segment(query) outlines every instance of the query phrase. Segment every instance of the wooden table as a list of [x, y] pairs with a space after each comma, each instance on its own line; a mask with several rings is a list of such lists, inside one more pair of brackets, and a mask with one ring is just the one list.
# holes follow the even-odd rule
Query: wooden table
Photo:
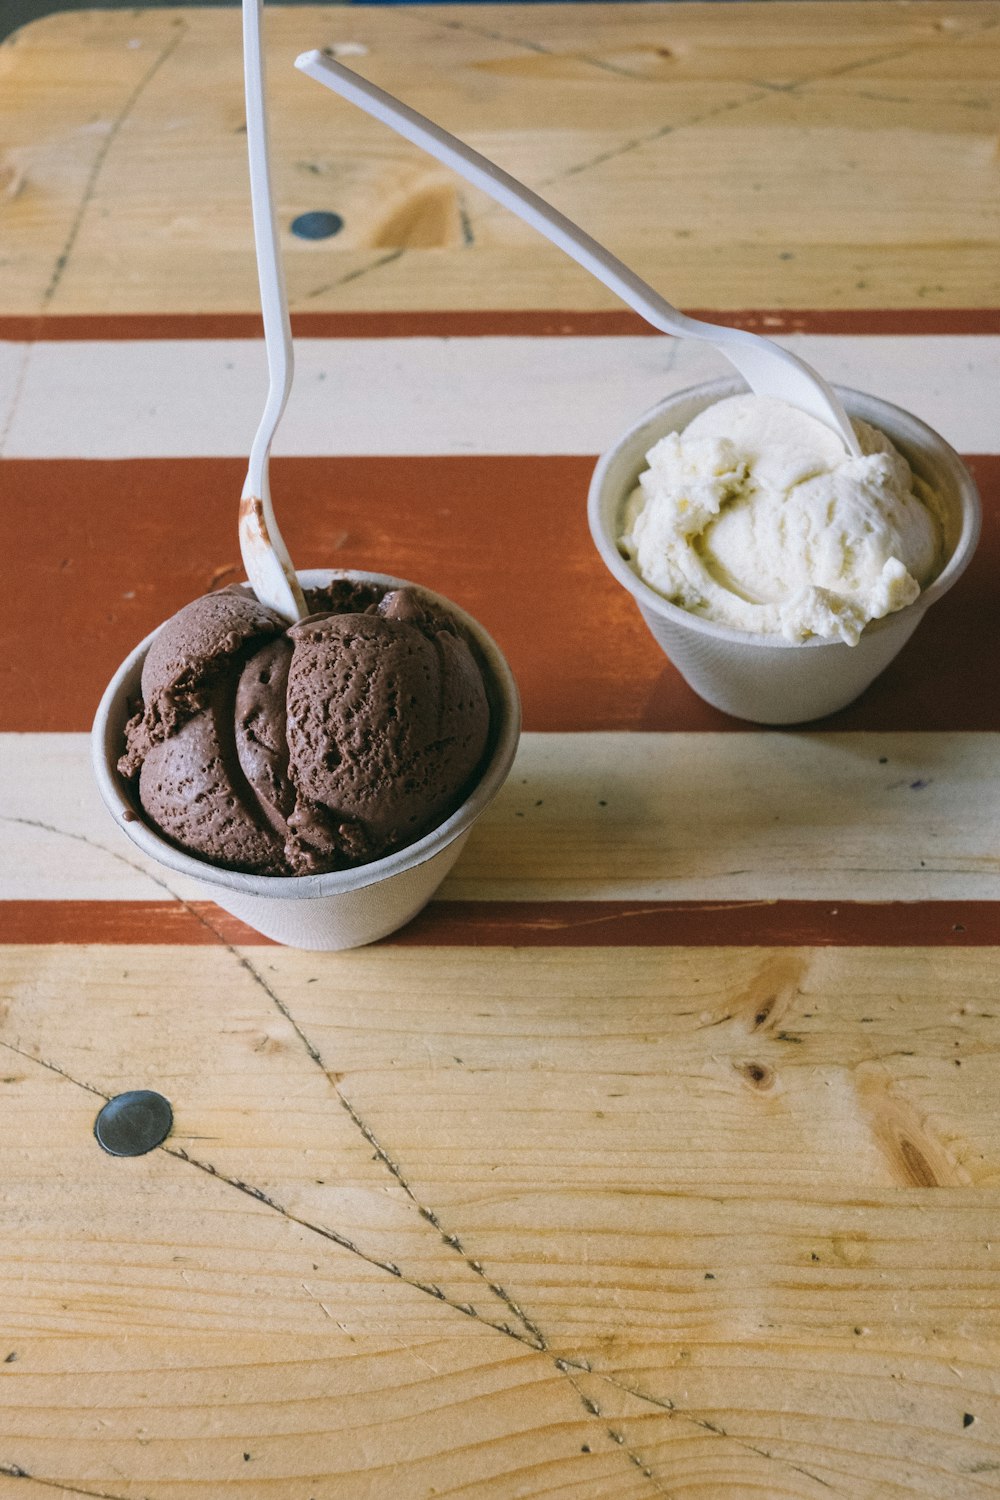
[[[974, 1498], [1000, 1489], [1000, 971], [1000, 401], [999, 3], [863, 3], [282, 9], [269, 18], [280, 218], [338, 213], [335, 238], [286, 238], [299, 374], [273, 475], [282, 525], [299, 565], [373, 566], [427, 581], [479, 616], [507, 651], [523, 689], [526, 731], [512, 777], [430, 909], [397, 938], [350, 954], [312, 954], [273, 947], [137, 856], [100, 807], [88, 770], [87, 729], [104, 681], [132, 644], [183, 601], [238, 574], [235, 506], [264, 384], [250, 239], [236, 11], [187, 9], [49, 16], [0, 47], [0, 370], [6, 638], [0, 675], [3, 939], [0, 987], [0, 1500], [55, 1494], [117, 1500], [418, 1500], [550, 1500]], [[646, 331], [568, 261], [436, 166], [291, 71], [295, 52], [326, 45], [547, 192], [678, 302], [784, 336], [830, 375], [917, 410], [971, 458], [984, 494], [986, 531], [975, 565], [884, 677], [853, 708], [809, 730], [765, 731], [722, 718], [684, 687], [592, 550], [583, 505], [594, 454], [651, 401], [723, 366]], [[160, 1149], [130, 1160], [104, 1155], [91, 1132], [102, 1101], [130, 1088], [155, 1088], [173, 1103], [174, 1130]]]

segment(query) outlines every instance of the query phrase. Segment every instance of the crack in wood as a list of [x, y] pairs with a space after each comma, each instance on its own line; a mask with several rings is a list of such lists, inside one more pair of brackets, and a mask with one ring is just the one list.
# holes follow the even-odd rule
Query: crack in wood
[[551, 50], [542, 44], [530, 39], [512, 37], [483, 26], [474, 26], [463, 20], [430, 18], [426, 15], [401, 10], [399, 18], [429, 25], [436, 30], [446, 29], [501, 42], [509, 46], [516, 46], [538, 55], [551, 55]]
[[5, 455], [8, 441], [17, 415], [19, 411], [27, 379], [28, 369], [31, 359], [32, 345], [26, 341], [20, 355], [9, 408], [0, 431], [0, 459]]
[[106, 1103], [110, 1101], [111, 1096], [92, 1085], [74, 1077], [57, 1064], [34, 1053], [29, 1052], [9, 1041], [0, 1039], [0, 1045], [19, 1056], [40, 1066], [56, 1074], [72, 1084], [92, 1094]]
[[172, 1147], [164, 1143], [160, 1148], [168, 1155], [185, 1162], [254, 1199], [291, 1222], [334, 1243], [374, 1268], [382, 1271], [405, 1284], [462, 1314], [539, 1352], [538, 1347], [528, 1336], [504, 1323], [495, 1323], [481, 1314], [470, 1304], [457, 1302], [448, 1297], [440, 1288], [408, 1278], [398, 1265], [373, 1255], [336, 1230], [296, 1214], [264, 1190], [221, 1171], [212, 1164], [193, 1156], [181, 1147]]
[[[552, 187], [564, 179], [579, 175], [674, 133], [700, 124], [717, 116], [759, 103], [773, 93], [793, 94], [812, 85], [845, 76], [857, 70], [883, 62], [896, 61], [922, 49], [917, 44], [867, 57], [785, 84], [774, 84], [763, 80], [749, 79], [747, 85], [759, 91], [746, 98], [730, 100], [711, 109], [672, 124], [662, 126], [650, 133], [635, 137], [588, 160], [568, 167], [551, 177], [541, 179], [532, 186], [538, 191]], [[475, 218], [469, 217], [470, 228], [504, 210], [495, 204]], [[478, 29], [456, 21], [438, 23], [452, 29], [474, 33]], [[484, 30], [480, 34], [513, 45], [531, 45]], [[604, 67], [591, 57], [581, 56], [580, 60]], [[547, 53], [549, 49], [537, 46], [530, 50]], [[1000, 23], [990, 23], [980, 31], [992, 29]], [[611, 66], [610, 71], [622, 71]]]
[[[671, 1416], [688, 1423], [712, 1435], [720, 1437], [745, 1450], [802, 1474], [835, 1494], [841, 1493], [835, 1486], [825, 1479], [791, 1460], [735, 1436], [720, 1426], [681, 1408], [670, 1397], [658, 1397], [605, 1372], [594, 1370], [587, 1363], [586, 1370], [596, 1378], [634, 1398], [662, 1410]], [[563, 1359], [555, 1361], [557, 1368], [567, 1368], [572, 1362]]]
[[[767, 91], [761, 87], [761, 91], [746, 98], [730, 100], [701, 113], [673, 123], [660, 126], [650, 132], [634, 137], [584, 161], [570, 165], [552, 176], [540, 179], [530, 185], [536, 192], [540, 192], [628, 154], [637, 149], [721, 115], [758, 102], [767, 97]], [[474, 227], [501, 213], [508, 212], [499, 205], [494, 204], [478, 215], [470, 217], [470, 225]]]
[[[31, 1473], [16, 1463], [0, 1463], [0, 1477], [24, 1480], [42, 1486], [59, 1490], [63, 1493], [88, 1497], [88, 1500], [126, 1500], [123, 1496], [115, 1495], [109, 1492], [80, 1487], [65, 1481], [39, 1476]], [[137, 1496], [134, 1500], [149, 1500], [149, 1496]]]
[[[262, 988], [299, 1038], [309, 1057], [322, 1071], [343, 1109], [376, 1156], [423, 1218], [436, 1230], [443, 1243], [459, 1257], [523, 1326], [532, 1344], [540, 1350], [547, 1349], [546, 1340], [540, 1330], [524, 1313], [502, 1285], [489, 1279], [480, 1262], [473, 1260], [465, 1251], [459, 1236], [445, 1230], [436, 1212], [421, 1202], [402, 1169], [341, 1088], [332, 1069], [327, 1066], [321, 1053], [296, 1019], [285, 1002], [249, 960], [227, 943], [227, 947]], [[204, 918], [211, 928], [211, 922]]]
[[62, 279], [74, 247], [87, 210], [92, 200], [97, 183], [112, 146], [151, 81], [172, 55], [189, 29], [182, 19], [175, 21], [175, 34], [157, 56], [128, 96], [96, 154], [85, 183], [82, 197], [72, 221], [62, 249], [55, 262], [50, 280], [42, 297], [41, 311], [48, 308]]
[[857, 70], [904, 58], [921, 48], [911, 45], [904, 48], [889, 52], [883, 52], [794, 80], [790, 83], [773, 83], [762, 80], [751, 80], [755, 85], [773, 93], [794, 94], [815, 84], [825, 82], [845, 76]]
[[405, 252], [406, 246], [395, 248], [387, 254], [376, 260], [346, 273], [341, 277], [311, 290], [304, 295], [304, 300], [313, 300], [329, 292], [363, 277], [399, 259]]
[[42, 820], [0, 814], [0, 824], [32, 828], [83, 844], [100, 852], [150, 881], [186, 909], [193, 912], [193, 908], [160, 877], [136, 861], [85, 834], [57, 827]]
[[[481, 26], [474, 26], [465, 21], [450, 19], [433, 22], [436, 29], [446, 29], [500, 42], [507, 46], [520, 47], [537, 56], [554, 56], [552, 48], [527, 38], [515, 37]], [[574, 52], [569, 54], [573, 60], [633, 81], [641, 81], [645, 78], [644, 74], [586, 52]], [[427, 22], [427, 17], [405, 13], [408, 19]]]
[[[666, 1488], [645, 1459], [628, 1445], [625, 1435], [619, 1429], [605, 1425], [604, 1430], [606, 1436], [641, 1473], [650, 1481], [657, 1493], [667, 1500], [680, 1500], [675, 1492]], [[573, 1388], [583, 1408], [588, 1415], [603, 1421], [603, 1415], [599, 1404], [586, 1394], [579, 1381], [573, 1373], [573, 1369], [590, 1369], [589, 1360], [579, 1363], [563, 1358], [556, 1358], [553, 1362], [555, 1366], [565, 1377]], [[614, 1380], [609, 1380], [610, 1384], [615, 1385]]]
[[[439, 1287], [406, 1278], [397, 1264], [374, 1257], [338, 1231], [295, 1214], [262, 1189], [219, 1170], [213, 1164], [194, 1157], [183, 1148], [163, 1142], [158, 1149], [238, 1191], [300, 1227], [323, 1238], [354, 1255], [373, 1268], [382, 1271], [465, 1316], [542, 1354], [551, 1352], [545, 1346], [506, 1323], [496, 1323], [482, 1316], [471, 1304], [454, 1302]], [[833, 1485], [805, 1468], [736, 1437], [714, 1423], [679, 1408], [670, 1398], [656, 1396], [593, 1367], [586, 1357], [553, 1356], [551, 1365], [570, 1382], [587, 1414], [599, 1420], [604, 1419], [600, 1405], [583, 1391], [574, 1373], [589, 1374], [608, 1385], [759, 1456], [789, 1467], [838, 1494]], [[59, 1065], [6, 1041], [0, 1041], [0, 1046], [52, 1072], [98, 1098], [107, 1100], [109, 1096], [92, 1084], [73, 1076]], [[666, 1500], [677, 1500], [639, 1455], [627, 1445], [623, 1433], [607, 1427], [607, 1434]], [[59, 1487], [58, 1482], [37, 1478], [14, 1466], [9, 1471], [0, 1466], [0, 1475], [33, 1479], [38, 1483]], [[121, 1497], [61, 1485], [65, 1489], [100, 1500], [125, 1500]], [[319, 1300], [306, 1288], [312, 1300]]]
[[686, 119], [658, 127], [654, 131], [635, 137], [592, 158], [564, 169], [551, 178], [542, 179], [539, 186], [549, 187], [567, 178], [577, 176], [598, 166], [619, 158], [667, 136], [700, 124], [708, 120], [758, 102], [767, 95], [762, 91], [747, 98], [730, 100]]

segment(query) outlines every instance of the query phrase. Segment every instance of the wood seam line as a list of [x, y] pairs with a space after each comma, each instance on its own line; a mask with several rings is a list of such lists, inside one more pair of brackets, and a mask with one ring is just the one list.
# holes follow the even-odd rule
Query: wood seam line
[[405, 247], [398, 247], [381, 256], [377, 259], [363, 266], [356, 268], [331, 282], [322, 285], [307, 292], [304, 300], [309, 300], [320, 296], [327, 292], [357, 280], [379, 269], [400, 259], [405, 254]]
[[[658, 1494], [666, 1500], [680, 1500], [675, 1491], [667, 1489], [646, 1461], [633, 1449], [627, 1443], [624, 1435], [618, 1428], [607, 1426], [605, 1432], [608, 1439], [620, 1448], [629, 1461], [652, 1483]], [[556, 1367], [563, 1370], [585, 1410], [594, 1417], [603, 1420], [601, 1411], [597, 1403], [587, 1396], [574, 1376], [568, 1363], [563, 1360], [555, 1360]]]
[[[540, 179], [539, 187], [548, 188], [568, 178], [579, 176], [596, 167], [626, 155], [645, 145], [700, 124], [708, 120], [759, 102], [768, 96], [767, 91], [762, 89], [748, 98], [731, 99], [686, 119], [658, 127], [650, 133], [630, 139], [583, 162], [572, 164], [552, 177]], [[481, 218], [491, 217], [498, 209], [491, 209], [488, 214], [484, 213]]]
[[[341, 1106], [364, 1139], [419, 1213], [436, 1231], [447, 1248], [460, 1256], [464, 1262], [521, 1324], [529, 1336], [528, 1342], [541, 1351], [547, 1350], [547, 1342], [541, 1332], [500, 1284], [491, 1280], [480, 1262], [467, 1253], [458, 1235], [445, 1229], [435, 1211], [420, 1201], [402, 1170], [342, 1090], [333, 1070], [327, 1066], [319, 1050], [305, 1032], [288, 1007], [250, 960], [220, 935], [220, 941], [263, 990], [298, 1037], [311, 1060], [319, 1067]], [[212, 927], [211, 920], [199, 913], [208, 926]], [[504, 1325], [495, 1325], [504, 1331], [515, 1332]]]
[[[775, 91], [771, 87], [752, 79], [746, 81], [758, 91], [747, 98], [730, 100], [687, 118], [659, 127], [647, 134], [627, 140], [587, 161], [571, 165], [553, 176], [540, 179], [534, 186], [539, 189], [552, 187], [564, 179], [576, 176], [671, 134], [693, 127], [719, 115], [757, 104]], [[804, 78], [782, 87], [779, 91], [790, 93], [882, 62], [896, 61], [925, 48], [918, 42], [892, 51], [887, 51]], [[519, 46], [543, 55], [549, 55], [551, 49], [453, 20], [441, 20], [438, 26]], [[493, 204], [478, 215], [467, 215], [472, 229], [504, 212], [500, 206]], [[387, 258], [348, 276], [352, 280], [389, 262]], [[416, 21], [432, 19], [418, 14], [409, 14], [405, 10], [401, 13]], [[600, 68], [595, 59], [584, 55], [581, 60]], [[995, 22], [973, 31], [977, 35], [999, 23]], [[942, 44], [955, 39], [941, 37]], [[610, 69], [617, 73], [626, 73], [621, 69]]]
[[[729, 100], [708, 110], [670, 124], [661, 126], [647, 134], [627, 140], [584, 162], [573, 164], [551, 177], [539, 179], [534, 185], [537, 190], [550, 188], [563, 180], [579, 175], [671, 134], [696, 126], [714, 117], [757, 104], [777, 90], [752, 79], [746, 81], [758, 91], [747, 98]], [[926, 49], [923, 43], [917, 42], [892, 51], [887, 51], [804, 78], [780, 87], [777, 91], [792, 94], [816, 84], [883, 62], [896, 61]], [[448, 29], [480, 35], [546, 55], [551, 49], [453, 20], [443, 20], [431, 24]], [[404, 247], [308, 294], [311, 299], [367, 275], [401, 258], [406, 252]], [[499, 205], [492, 204], [477, 215], [464, 212], [469, 232], [505, 212]], [[959, 35], [980, 35], [1000, 24], [992, 22]], [[409, 13], [404, 8], [400, 13], [413, 21], [431, 21], [430, 17]], [[939, 45], [954, 44], [960, 37], [948, 38], [942, 36]], [[583, 56], [581, 60], [601, 67], [593, 58]], [[618, 74], [625, 71], [620, 69], [610, 69]]]
[[[0, 1463], [0, 1477], [22, 1479], [49, 1488], [54, 1488], [63, 1493], [88, 1497], [88, 1500], [125, 1500], [125, 1497], [116, 1495], [109, 1492], [85, 1489], [63, 1481], [39, 1476], [31, 1473], [16, 1463]], [[137, 1497], [137, 1500], [149, 1500], [148, 1496]]]
[[[834, 1493], [842, 1493], [827, 1480], [789, 1459], [733, 1435], [717, 1424], [678, 1407], [669, 1397], [655, 1397], [639, 1388], [593, 1368], [588, 1360], [557, 1358], [554, 1363], [566, 1374], [588, 1412], [597, 1417], [603, 1416], [599, 1406], [584, 1392], [574, 1371], [590, 1375], [635, 1398], [657, 1408], [673, 1418], [691, 1424], [703, 1432], [722, 1438], [744, 1450], [800, 1473]], [[656, 1477], [637, 1453], [627, 1447], [623, 1432], [615, 1428], [607, 1427], [607, 1435], [612, 1441], [624, 1448], [632, 1462], [648, 1477], [656, 1481]]]
[[[595, 167], [625, 155], [635, 149], [678, 132], [689, 129], [715, 117], [759, 104], [775, 91], [751, 79], [749, 84], [759, 90], [747, 98], [733, 99], [677, 122], [661, 126], [649, 133], [607, 150], [587, 162], [571, 165], [552, 177], [540, 180], [539, 187], [549, 188], [566, 178], [577, 176]], [[918, 44], [846, 65], [784, 87], [781, 92], [794, 93], [800, 89], [878, 62], [898, 60], [921, 48]], [[480, 216], [480, 220], [490, 217], [501, 210], [494, 207]]]
[[422, 24], [432, 31], [450, 30], [471, 35], [478, 35], [490, 40], [496, 40], [510, 46], [520, 47], [536, 55], [551, 55], [551, 50], [540, 43], [527, 39], [508, 36], [481, 26], [472, 26], [463, 21], [439, 18], [421, 6], [414, 6], [400, 11], [399, 16], [394, 15], [394, 20], [404, 19]]
[[[648, 133], [630, 138], [583, 162], [571, 164], [553, 176], [539, 179], [533, 186], [538, 190], [550, 188], [563, 180], [579, 175], [678, 131], [692, 127], [714, 117], [767, 98], [769, 91], [761, 85], [756, 85], [758, 91], [749, 98], [731, 99], [685, 119], [657, 127]], [[438, 27], [481, 35], [548, 56], [550, 49], [452, 20], [443, 20], [436, 23]], [[377, 269], [404, 255], [404, 247], [398, 251], [310, 294], [316, 296]], [[476, 215], [466, 212], [469, 229], [473, 234], [477, 227], [506, 212], [500, 205], [492, 204]], [[405, 10], [400, 13], [415, 21], [430, 19], [417, 15], [409, 15]], [[587, 63], [598, 66], [591, 57], [583, 57]]]

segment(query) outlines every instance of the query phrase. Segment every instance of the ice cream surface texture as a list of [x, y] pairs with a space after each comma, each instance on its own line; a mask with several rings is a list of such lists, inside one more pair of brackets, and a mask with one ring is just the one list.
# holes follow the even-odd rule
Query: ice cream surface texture
[[799, 643], [812, 636], [855, 645], [867, 623], [910, 604], [943, 564], [943, 531], [935, 496], [883, 434], [862, 421], [853, 422], [864, 455], [849, 456], [835, 433], [818, 420], [775, 398], [738, 394], [704, 409], [681, 432], [665, 435], [646, 455], [648, 467], [626, 505], [620, 542], [630, 562], [646, 582], [673, 603], [724, 626]]
[[141, 677], [142, 703], [127, 725], [119, 772], [133, 779], [146, 819], [177, 846], [222, 867], [264, 875], [312, 874], [365, 863], [412, 842], [445, 818], [461, 802], [484, 757], [491, 723], [483, 674], [456, 622], [423, 600], [418, 592], [340, 579], [324, 589], [306, 592], [312, 615], [291, 627], [242, 588], [226, 589], [193, 601], [165, 623], [152, 642]]

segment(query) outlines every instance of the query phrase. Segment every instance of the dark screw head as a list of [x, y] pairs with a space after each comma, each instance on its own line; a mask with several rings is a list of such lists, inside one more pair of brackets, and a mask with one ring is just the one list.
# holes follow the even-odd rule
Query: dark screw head
[[298, 237], [310, 240], [319, 240], [334, 236], [343, 228], [343, 219], [339, 214], [329, 211], [310, 211], [297, 216], [291, 223], [291, 230]]
[[163, 1142], [172, 1128], [173, 1116], [170, 1102], [158, 1093], [146, 1090], [137, 1090], [120, 1094], [109, 1101], [100, 1111], [95, 1120], [94, 1133], [99, 1144], [109, 1154], [117, 1156], [136, 1156], [148, 1153]]

